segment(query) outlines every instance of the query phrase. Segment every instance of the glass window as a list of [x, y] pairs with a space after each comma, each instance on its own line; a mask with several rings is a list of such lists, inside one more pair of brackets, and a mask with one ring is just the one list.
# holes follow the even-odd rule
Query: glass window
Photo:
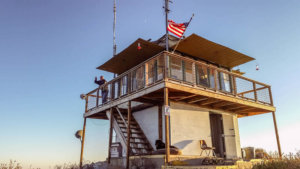
[[175, 57], [170, 57], [170, 72], [171, 78], [181, 80], [183, 80], [182, 63], [181, 59], [179, 59]]
[[226, 73], [220, 72], [219, 74], [220, 78], [220, 82], [221, 90], [228, 92], [231, 92], [231, 82], [230, 78], [231, 79], [230, 75]]
[[184, 77], [185, 75], [184, 79], [186, 82], [190, 82], [193, 83], [193, 73], [192, 64], [193, 66], [192, 62], [184, 61]]
[[127, 75], [123, 77], [122, 78], [122, 85], [121, 94], [123, 95], [127, 94], [128, 90], [127, 92], [128, 86], [127, 88], [128, 84], [128, 76]]
[[200, 65], [197, 65], [196, 68], [196, 81], [198, 85], [203, 85], [201, 86], [209, 87], [209, 81], [208, 72], [209, 74], [208, 68], [205, 67]]

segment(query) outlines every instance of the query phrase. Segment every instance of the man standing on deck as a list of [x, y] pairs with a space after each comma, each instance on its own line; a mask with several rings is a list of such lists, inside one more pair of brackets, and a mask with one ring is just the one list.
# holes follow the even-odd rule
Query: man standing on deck
[[102, 86], [103, 85], [107, 82], [106, 81], [103, 76], [100, 76], [100, 81], [99, 79], [98, 81], [96, 76], [94, 82], [100, 86], [98, 87], [101, 87], [101, 93], [102, 99], [102, 103], [105, 103], [107, 101], [107, 97], [108, 91], [107, 84], [106, 86]]

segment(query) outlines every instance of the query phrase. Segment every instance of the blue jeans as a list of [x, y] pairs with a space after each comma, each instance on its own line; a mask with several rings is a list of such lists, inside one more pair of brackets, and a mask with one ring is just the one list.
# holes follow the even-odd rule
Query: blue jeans
[[102, 89], [101, 93], [102, 99], [102, 103], [108, 102], [107, 101], [107, 99], [108, 91], [103, 91]]

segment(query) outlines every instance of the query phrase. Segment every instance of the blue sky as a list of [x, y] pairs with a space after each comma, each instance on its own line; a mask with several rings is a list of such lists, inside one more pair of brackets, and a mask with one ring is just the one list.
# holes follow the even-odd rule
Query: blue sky
[[[47, 168], [56, 164], [62, 164], [66, 162], [79, 162], [80, 142], [74, 136], [75, 131], [82, 128], [84, 107], [84, 103], [79, 97], [80, 93], [85, 93], [97, 87], [93, 82], [94, 76], [102, 74], [109, 80], [113, 75], [94, 69], [112, 56], [112, 46], [113, 0], [0, 0], [0, 91], [1, 95], [0, 100], [0, 163], [4, 163], [11, 159], [21, 162], [26, 169], [30, 166]], [[277, 108], [277, 116], [283, 152], [290, 152], [300, 148], [300, 137], [294, 133], [300, 130], [299, 91], [300, 82], [299, 78], [300, 14], [300, 1], [294, 0], [264, 0], [241, 1], [235, 0], [172, 0], [170, 18], [177, 22], [187, 21], [194, 12], [195, 16], [186, 33], [188, 35], [193, 33], [241, 52], [258, 59], [239, 67], [250, 78], [272, 85], [274, 101]], [[146, 0], [142, 1], [134, 0], [121, 1], [117, 0], [117, 51], [119, 52], [139, 37], [146, 39], [156, 39], [163, 35], [165, 29], [164, 25], [163, 0], [154, 1]], [[268, 151], [276, 150], [276, 145], [273, 124], [271, 114], [267, 114], [239, 119], [242, 146], [265, 147]], [[85, 159], [91, 161], [105, 160], [107, 154], [108, 122], [99, 120], [87, 120]], [[260, 65], [260, 71], [255, 70], [256, 63]]]

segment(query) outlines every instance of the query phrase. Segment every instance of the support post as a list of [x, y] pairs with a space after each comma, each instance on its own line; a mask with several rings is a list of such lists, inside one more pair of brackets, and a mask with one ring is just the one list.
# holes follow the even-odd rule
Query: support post
[[272, 112], [273, 119], [275, 131], [277, 143], [278, 151], [280, 159], [282, 158], [281, 146], [280, 143], [278, 131], [276, 119], [275, 112]]
[[129, 164], [130, 150], [131, 152], [130, 145], [131, 129], [131, 101], [129, 101], [128, 104], [128, 118], [127, 116], [128, 120], [127, 133], [127, 145], [126, 160], [126, 169], [129, 169]]
[[160, 105], [162, 104], [158, 105], [158, 131], [159, 135], [158, 133], [159, 137], [159, 141], [160, 140], [164, 139], [162, 137], [163, 130], [162, 132], [162, 105]]
[[84, 118], [83, 131], [81, 142], [81, 147], [80, 162], [80, 166], [79, 164], [80, 168], [81, 169], [82, 169], [83, 154], [84, 147], [85, 135], [86, 122], [86, 118]]
[[110, 164], [111, 156], [111, 147], [112, 141], [113, 127], [113, 120], [114, 116], [113, 115], [113, 111], [111, 107], [110, 109], [110, 125], [109, 134], [109, 138], [108, 153], [108, 164]]
[[257, 83], [253, 82], [253, 88], [254, 94], [254, 98], [257, 103], [257, 100], [258, 102], [257, 97], [256, 84]]
[[[169, 164], [170, 152], [170, 144], [169, 140], [170, 142], [169, 135], [169, 117], [166, 113], [165, 111], [167, 110], [164, 110], [165, 116], [165, 164], [167, 165]], [[164, 107], [165, 107], [169, 106], [168, 93], [169, 95], [168, 88], [164, 88]]]

